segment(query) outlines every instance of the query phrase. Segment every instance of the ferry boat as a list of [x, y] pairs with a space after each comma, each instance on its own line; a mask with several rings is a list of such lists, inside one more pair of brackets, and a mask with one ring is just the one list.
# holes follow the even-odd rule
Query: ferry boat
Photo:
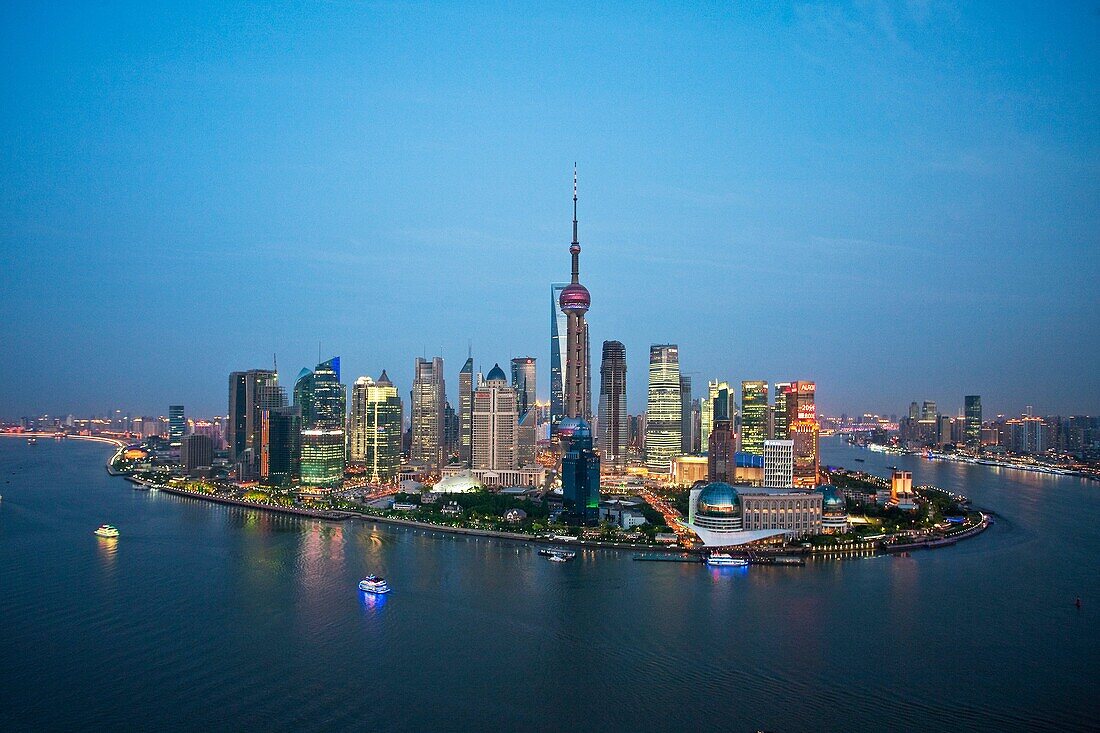
[[120, 534], [118, 529], [111, 525], [107, 524], [104, 524], [95, 530], [94, 534], [99, 537], [104, 538], [117, 538]]
[[537, 551], [539, 555], [547, 557], [552, 560], [562, 561], [574, 559], [576, 556], [576, 552], [571, 550], [566, 550], [551, 548], [541, 548]]
[[711, 553], [705, 560], [706, 564], [710, 566], [719, 566], [748, 567], [749, 561], [741, 558], [735, 558], [726, 553]]
[[371, 574], [359, 582], [359, 589], [365, 592], [375, 594], [381, 594], [390, 592], [390, 588], [386, 580], [373, 574]]

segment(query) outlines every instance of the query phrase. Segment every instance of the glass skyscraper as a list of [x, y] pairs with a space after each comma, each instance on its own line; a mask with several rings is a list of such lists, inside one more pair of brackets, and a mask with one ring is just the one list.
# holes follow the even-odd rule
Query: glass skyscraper
[[320, 428], [301, 430], [301, 483], [305, 486], [313, 486], [330, 488], [338, 486], [343, 481], [345, 454], [345, 437], [343, 429]]
[[600, 394], [598, 408], [598, 447], [605, 461], [614, 466], [620, 466], [624, 463], [629, 439], [628, 420], [626, 400], [626, 358], [624, 345], [618, 341], [604, 341], [602, 350]]
[[677, 345], [669, 344], [651, 346], [649, 370], [648, 405], [646, 423], [645, 457], [648, 470], [655, 473], [670, 474], [672, 461], [681, 449], [681, 416], [682, 412], [680, 374]]
[[773, 437], [777, 440], [783, 440], [788, 439], [788, 429], [787, 402], [788, 392], [791, 387], [791, 382], [776, 382], [774, 386], [773, 431]]
[[459, 460], [463, 466], [470, 467], [472, 456], [472, 415], [473, 393], [473, 360], [470, 356], [464, 364], [459, 374], [459, 433], [458, 448]]
[[431, 469], [438, 471], [444, 463], [444, 418], [446, 402], [443, 357], [435, 357], [430, 361], [419, 357], [416, 359], [413, 386], [411, 393], [411, 417], [412, 427], [410, 455], [412, 461], [425, 464]]
[[511, 386], [516, 392], [518, 403], [518, 412], [520, 416], [524, 415], [527, 411], [535, 406], [536, 398], [536, 358], [527, 356], [511, 359]]
[[178, 448], [182, 445], [182, 440], [186, 432], [186, 424], [185, 409], [183, 405], [170, 405], [168, 413], [169, 423], [169, 432], [168, 434], [170, 447], [174, 448]]
[[742, 381], [741, 451], [763, 456], [764, 442], [767, 438], [768, 398], [768, 382], [759, 380]]
[[593, 449], [591, 427], [586, 421], [581, 420], [572, 433], [567, 450], [562, 461], [562, 474], [563, 508], [569, 522], [585, 524], [595, 524], [599, 519], [600, 458], [597, 451]]
[[967, 395], [965, 399], [964, 410], [965, 408], [965, 443], [968, 448], [973, 449], [979, 448], [981, 444], [982, 410], [981, 399], [980, 395]]
[[353, 386], [351, 421], [350, 452], [352, 460], [365, 464], [367, 480], [374, 483], [392, 483], [396, 480], [400, 466], [403, 408], [397, 391], [384, 370], [377, 382], [366, 376], [358, 378]]

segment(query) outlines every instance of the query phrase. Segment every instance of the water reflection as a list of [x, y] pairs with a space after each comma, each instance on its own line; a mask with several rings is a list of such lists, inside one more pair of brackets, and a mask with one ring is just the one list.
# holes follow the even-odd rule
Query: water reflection
[[360, 605], [366, 615], [372, 615], [381, 612], [387, 600], [388, 594], [377, 594], [359, 590], [358, 591], [360, 598]]
[[104, 570], [112, 571], [113, 572], [117, 564], [118, 537], [97, 537], [97, 555]]

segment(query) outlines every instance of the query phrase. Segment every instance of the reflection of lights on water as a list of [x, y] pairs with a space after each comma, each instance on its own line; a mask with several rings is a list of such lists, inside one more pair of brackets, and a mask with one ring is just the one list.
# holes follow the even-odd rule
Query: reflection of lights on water
[[724, 576], [737, 575], [743, 576], [748, 574], [749, 566], [709, 566], [708, 564], [707, 568], [712, 578], [716, 580]]
[[378, 610], [384, 607], [388, 594], [377, 594], [359, 590], [358, 592], [360, 596], [361, 604], [365, 610]]
[[118, 538], [113, 537], [107, 538], [101, 537], [97, 537], [97, 552], [100, 558], [108, 568], [115, 565], [117, 558]]

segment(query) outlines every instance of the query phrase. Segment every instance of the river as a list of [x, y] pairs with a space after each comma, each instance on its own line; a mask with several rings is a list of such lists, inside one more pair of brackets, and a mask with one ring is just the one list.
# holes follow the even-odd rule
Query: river
[[[941, 550], [840, 561], [815, 561], [802, 568], [707, 569], [698, 565], [632, 562], [630, 553], [584, 550], [573, 563], [549, 563], [525, 545], [360, 522], [327, 523], [140, 490], [102, 470], [109, 446], [71, 441], [0, 439], [0, 729], [7, 731], [89, 729], [322, 731], [348, 729], [399, 731], [518, 730], [926, 731], [1097, 730], [1095, 692], [1100, 681], [1100, 482], [872, 453], [824, 440], [825, 462], [885, 474], [893, 463], [914, 472], [914, 480], [965, 493], [998, 515], [996, 525], [980, 536]], [[387, 576], [395, 592], [372, 602], [354, 587], [370, 571]], [[91, 532], [105, 521], [121, 528], [119, 541], [98, 540]]]

